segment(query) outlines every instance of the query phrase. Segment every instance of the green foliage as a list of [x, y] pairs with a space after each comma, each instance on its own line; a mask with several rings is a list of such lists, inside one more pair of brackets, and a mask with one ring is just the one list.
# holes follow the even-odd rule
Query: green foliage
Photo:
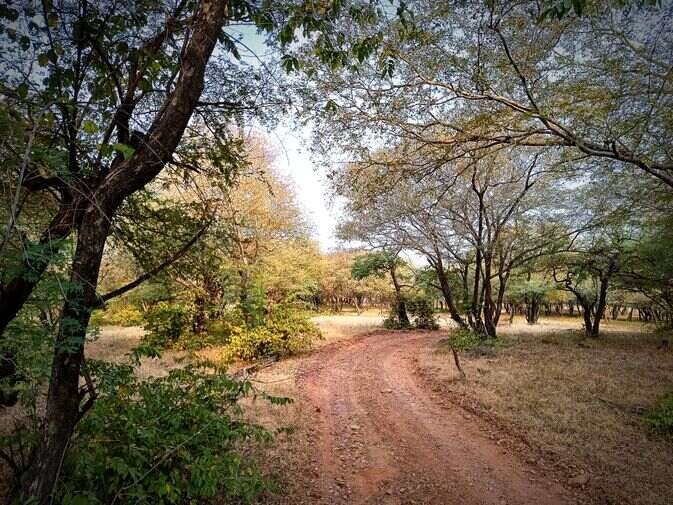
[[242, 326], [231, 328], [231, 334], [228, 343], [224, 349], [221, 356], [225, 362], [239, 359], [248, 361], [263, 358], [279, 358], [299, 353], [310, 348], [314, 340], [323, 338], [319, 328], [304, 315], [298, 311], [278, 305], [265, 319], [264, 325], [249, 328]]
[[479, 334], [468, 328], [461, 328], [451, 332], [445, 341], [450, 348], [456, 351], [465, 351], [477, 348], [484, 344], [484, 339]]
[[439, 329], [438, 319], [435, 314], [431, 300], [425, 296], [420, 295], [408, 299], [407, 304], [408, 311], [413, 321], [414, 326], [419, 329], [424, 329], [435, 330]]
[[[256, 394], [250, 383], [235, 381], [221, 369], [209, 370], [193, 367], [171, 371], [167, 377], [136, 381], [132, 366], [93, 362], [90, 369], [98, 383], [99, 396], [93, 408], [80, 424], [64, 461], [61, 483], [57, 492], [57, 502], [65, 505], [110, 503], [116, 500], [120, 503], [156, 504], [195, 503], [216, 496], [249, 503], [270, 484], [259, 473], [237, 450], [240, 443], [250, 439], [267, 439], [271, 436], [260, 427], [240, 421], [241, 410], [237, 403], [240, 398]], [[285, 399], [269, 398], [276, 403], [286, 403]]]
[[148, 332], [144, 337], [145, 343], [165, 348], [174, 345], [178, 340], [187, 330], [191, 320], [191, 310], [183, 304], [174, 304], [167, 302], [159, 302], [144, 314], [144, 327]]
[[655, 431], [671, 435], [673, 435], [673, 392], [669, 392], [660, 399], [657, 406], [644, 414], [644, 419], [647, 425]]
[[95, 311], [92, 314], [90, 322], [91, 326], [104, 326], [108, 325], [119, 326], [137, 326], [143, 324], [143, 313], [138, 308], [131, 304], [114, 303], [114, 301], [104, 309]]
[[259, 283], [257, 283], [252, 286], [246, 288], [246, 293], [245, 300], [240, 304], [240, 308], [243, 314], [245, 314], [249, 325], [253, 327], [264, 324], [264, 314], [267, 302], [264, 287]]
[[508, 300], [513, 303], [530, 303], [534, 301], [541, 303], [547, 294], [552, 288], [549, 283], [542, 281], [533, 279], [522, 282], [515, 282], [511, 284], [508, 290]]
[[395, 255], [386, 251], [380, 252], [372, 252], [355, 258], [351, 270], [352, 278], [360, 280], [370, 276], [374, 276], [383, 277], [398, 261]]

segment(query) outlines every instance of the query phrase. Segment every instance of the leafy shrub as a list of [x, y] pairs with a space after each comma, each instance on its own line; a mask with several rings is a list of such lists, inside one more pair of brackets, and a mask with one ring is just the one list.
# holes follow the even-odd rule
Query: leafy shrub
[[303, 313], [294, 309], [280, 305], [275, 307], [266, 318], [266, 326], [273, 332], [280, 335], [285, 340], [291, 339], [303, 346], [308, 346], [316, 339], [322, 338], [322, 334], [317, 326]]
[[138, 308], [130, 304], [110, 304], [106, 309], [96, 311], [92, 314], [91, 321], [91, 325], [96, 326], [112, 325], [117, 326], [137, 326], [143, 324], [143, 314]]
[[439, 326], [437, 318], [434, 313], [434, 309], [431, 300], [424, 296], [419, 296], [408, 299], [407, 307], [416, 328], [423, 329], [438, 330]]
[[[62, 505], [116, 503], [158, 504], [195, 503], [217, 496], [248, 503], [271, 484], [237, 450], [241, 442], [251, 439], [266, 439], [271, 437], [264, 429], [241, 421], [238, 400], [255, 392], [249, 382], [235, 381], [221, 369], [209, 370], [195, 367], [173, 370], [165, 377], [139, 381], [134, 378], [133, 367], [126, 365], [113, 365], [93, 362], [90, 367], [97, 378], [99, 396], [92, 409], [79, 425], [65, 459], [57, 499]], [[286, 399], [268, 398], [275, 403], [286, 403]]]
[[296, 354], [310, 348], [314, 340], [323, 338], [319, 328], [300, 312], [279, 305], [265, 318], [264, 325], [251, 328], [241, 326], [233, 327], [229, 342], [222, 353], [222, 358], [227, 362], [235, 359], [250, 360], [267, 357], [282, 357]]
[[409, 329], [410, 325], [407, 322], [400, 319], [397, 305], [393, 304], [390, 308], [388, 316], [384, 319], [382, 324], [385, 329], [396, 330], [400, 330]]
[[673, 392], [669, 392], [660, 399], [657, 406], [644, 414], [644, 420], [653, 430], [671, 435], [673, 435]]
[[450, 332], [448, 337], [443, 342], [451, 348], [457, 351], [464, 351], [471, 350], [483, 345], [484, 341], [476, 332], [468, 328], [460, 328]]
[[223, 346], [229, 344], [232, 335], [246, 327], [245, 319], [241, 310], [238, 306], [227, 311], [220, 317], [207, 323], [206, 331], [198, 333], [185, 332], [172, 344], [171, 348], [182, 350], [195, 351], [214, 346]]
[[191, 320], [191, 313], [189, 309], [183, 305], [173, 304], [166, 302], [159, 302], [144, 314], [144, 327], [148, 332], [144, 338], [145, 342], [151, 345], [164, 348], [170, 347], [174, 345], [182, 335], [186, 332]]

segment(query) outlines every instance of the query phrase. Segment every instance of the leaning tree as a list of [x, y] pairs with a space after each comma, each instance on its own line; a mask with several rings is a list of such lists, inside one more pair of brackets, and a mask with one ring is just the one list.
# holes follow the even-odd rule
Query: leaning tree
[[[206, 153], [225, 178], [239, 163], [241, 154], [230, 127], [247, 112], [256, 112], [261, 98], [266, 106], [273, 96], [264, 65], [251, 65], [240, 59], [238, 39], [233, 35], [236, 25], [247, 24], [272, 34], [269, 39], [286, 46], [300, 34], [313, 41], [313, 56], [326, 62], [343, 63], [354, 49], [346, 44], [336, 47], [326, 35], [334, 29], [341, 4], [317, 5], [313, 3], [240, 0], [144, 0], [136, 2], [68, 0], [56, 2], [22, 1], [0, 7], [0, 63], [3, 123], [11, 122], [13, 135], [3, 141], [2, 149], [14, 158], [2, 180], [13, 180], [2, 244], [3, 270], [0, 279], [0, 334], [6, 331], [68, 241], [74, 244], [70, 259], [66, 259], [69, 281], [61, 285], [64, 300], [54, 346], [43, 427], [22, 486], [22, 499], [48, 504], [57, 480], [63, 455], [75, 426], [96, 399], [92, 385], [80, 387], [86, 333], [91, 311], [101, 303], [97, 288], [102, 254], [117, 212], [127, 199], [143, 189], [168, 165], [195, 171], [194, 161]], [[41, 200], [48, 218], [42, 230], [24, 228], [22, 211]], [[298, 67], [297, 58], [285, 58], [286, 69]]]

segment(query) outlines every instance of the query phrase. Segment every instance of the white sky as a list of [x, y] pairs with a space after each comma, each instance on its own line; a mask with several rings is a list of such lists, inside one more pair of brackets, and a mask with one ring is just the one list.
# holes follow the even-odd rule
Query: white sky
[[[280, 174], [287, 176], [295, 187], [298, 201], [308, 218], [313, 224], [314, 231], [313, 236], [318, 242], [322, 251], [326, 252], [337, 247], [338, 243], [335, 236], [335, 230], [340, 214], [337, 204], [332, 208], [329, 201], [328, 186], [324, 172], [312, 162], [310, 150], [310, 131], [290, 125], [292, 118], [287, 118], [287, 122], [270, 131], [261, 128], [268, 140], [274, 147], [277, 153], [275, 165]], [[266, 60], [273, 55], [255, 28], [248, 26], [229, 27], [229, 33], [240, 38], [247, 48], [239, 47], [242, 59], [253, 65], [259, 65], [261, 60]]]
[[308, 147], [310, 143], [310, 132], [299, 129], [295, 130], [288, 126], [280, 126], [268, 133], [268, 140], [276, 147], [277, 155], [275, 162], [276, 167], [280, 173], [287, 176], [295, 186], [297, 198], [305, 213], [314, 226], [314, 237], [319, 243], [321, 249], [324, 253], [339, 245], [334, 233], [340, 216], [338, 205], [330, 205], [330, 198], [328, 192], [328, 185], [324, 171], [314, 164]]
[[[268, 139], [277, 151], [275, 166], [279, 173], [286, 176], [295, 187], [297, 198], [306, 215], [314, 223], [314, 231], [313, 236], [318, 242], [322, 251], [327, 252], [342, 246], [360, 246], [363, 244], [347, 243], [338, 240], [335, 236], [336, 227], [342, 215], [338, 202], [332, 202], [329, 193], [329, 186], [323, 169], [312, 161], [309, 148], [310, 142], [310, 131], [295, 129], [286, 125], [277, 128], [267, 133]], [[417, 267], [423, 267], [427, 266], [425, 259], [415, 251], [404, 251], [402, 254], [405, 259]]]

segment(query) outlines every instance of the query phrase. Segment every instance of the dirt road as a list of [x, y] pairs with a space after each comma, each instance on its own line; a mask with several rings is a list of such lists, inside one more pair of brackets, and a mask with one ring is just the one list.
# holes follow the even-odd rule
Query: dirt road
[[574, 503], [569, 493], [549, 477], [545, 477], [489, 436], [474, 419], [455, 406], [443, 406], [438, 398], [421, 383], [415, 372], [414, 360], [420, 347], [430, 345], [439, 338], [439, 334], [379, 332], [327, 346], [300, 363], [297, 371], [299, 391], [313, 418], [313, 468], [304, 471], [311, 474], [315, 489], [311, 494], [311, 502], [325, 504], [502, 504], [559, 504]]

